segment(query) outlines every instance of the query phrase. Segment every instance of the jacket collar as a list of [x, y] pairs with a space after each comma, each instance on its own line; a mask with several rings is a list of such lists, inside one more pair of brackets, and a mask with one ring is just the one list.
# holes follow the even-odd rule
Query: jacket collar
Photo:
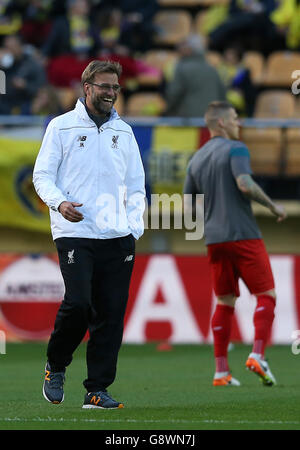
[[[92, 122], [94, 123], [87, 113], [84, 102], [84, 98], [79, 98], [76, 103], [74, 110], [81, 119], [88, 122]], [[108, 120], [109, 121], [120, 118], [115, 108], [112, 108], [110, 116]]]

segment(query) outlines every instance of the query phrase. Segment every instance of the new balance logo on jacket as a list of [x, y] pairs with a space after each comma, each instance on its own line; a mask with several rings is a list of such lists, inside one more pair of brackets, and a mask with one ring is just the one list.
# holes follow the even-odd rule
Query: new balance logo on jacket
[[126, 257], [125, 259], [124, 262], [128, 262], [133, 260], [133, 255], [132, 254], [127, 256]]

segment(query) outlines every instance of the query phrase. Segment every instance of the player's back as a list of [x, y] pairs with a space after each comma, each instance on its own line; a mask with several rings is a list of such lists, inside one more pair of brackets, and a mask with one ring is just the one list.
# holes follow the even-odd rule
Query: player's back
[[214, 137], [195, 153], [189, 164], [187, 177], [185, 185], [185, 193], [200, 193], [204, 194], [205, 213], [205, 240], [207, 244], [240, 240], [245, 239], [254, 239], [261, 238], [261, 235], [252, 212], [250, 201], [246, 198], [238, 188], [235, 180], [236, 172], [245, 173], [251, 173], [248, 148], [241, 142], [228, 139], [221, 137]]

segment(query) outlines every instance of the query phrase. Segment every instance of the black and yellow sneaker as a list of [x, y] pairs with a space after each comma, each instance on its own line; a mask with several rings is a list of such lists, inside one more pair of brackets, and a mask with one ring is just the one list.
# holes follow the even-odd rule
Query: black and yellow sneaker
[[43, 395], [46, 400], [54, 404], [60, 404], [64, 399], [64, 394], [63, 387], [65, 379], [65, 372], [52, 372], [49, 364], [47, 361], [45, 369], [45, 376], [43, 386]]
[[84, 403], [82, 407], [82, 408], [87, 409], [117, 409], [124, 408], [124, 404], [116, 401], [109, 395], [107, 391], [99, 391], [95, 392], [91, 392], [86, 394], [84, 399]]

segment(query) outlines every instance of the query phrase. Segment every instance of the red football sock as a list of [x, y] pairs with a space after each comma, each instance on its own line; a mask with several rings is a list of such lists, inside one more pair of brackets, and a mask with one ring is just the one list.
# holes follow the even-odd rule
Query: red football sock
[[268, 295], [261, 295], [257, 297], [257, 305], [254, 314], [253, 320], [255, 331], [253, 347], [252, 352], [259, 354], [263, 357], [264, 353], [270, 334], [274, 317], [275, 300], [272, 296]]
[[229, 368], [227, 360], [227, 355], [228, 347], [230, 339], [231, 331], [232, 319], [234, 311], [234, 307], [227, 305], [221, 304], [217, 304], [216, 309], [212, 318], [211, 324], [213, 333], [214, 341], [214, 352], [216, 367], [216, 372], [224, 372], [229, 371]]

